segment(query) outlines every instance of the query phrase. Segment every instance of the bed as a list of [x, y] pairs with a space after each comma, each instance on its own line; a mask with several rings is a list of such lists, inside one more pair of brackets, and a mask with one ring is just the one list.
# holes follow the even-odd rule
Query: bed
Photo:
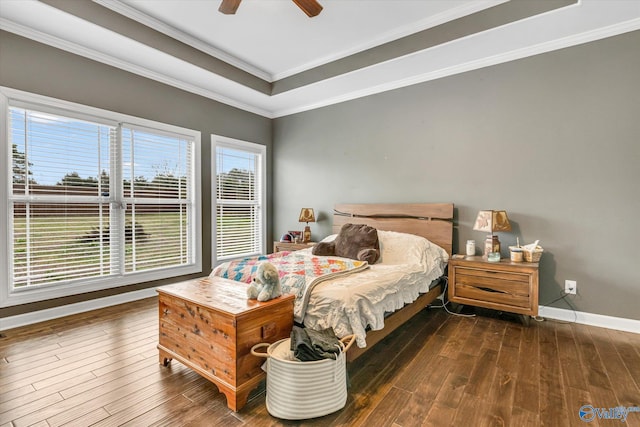
[[[441, 282], [452, 247], [453, 215], [453, 204], [342, 204], [334, 206], [333, 231], [336, 235], [344, 224], [364, 224], [377, 228], [380, 244], [381, 260], [376, 264], [365, 266], [357, 265], [345, 273], [327, 274], [313, 281], [312, 291], [296, 298], [296, 313], [302, 305], [303, 313], [298, 312], [296, 320], [307, 327], [318, 329], [332, 327], [338, 336], [355, 335], [357, 345], [352, 347], [348, 353], [348, 360], [354, 360], [429, 304], [442, 292]], [[314, 258], [310, 248], [288, 254], [278, 253], [252, 260], [253, 265], [261, 261], [293, 263], [292, 259], [298, 260]], [[224, 263], [215, 268], [211, 275], [245, 282], [252, 270], [247, 268], [244, 276], [238, 275], [238, 264]], [[324, 240], [333, 239], [333, 235]]]

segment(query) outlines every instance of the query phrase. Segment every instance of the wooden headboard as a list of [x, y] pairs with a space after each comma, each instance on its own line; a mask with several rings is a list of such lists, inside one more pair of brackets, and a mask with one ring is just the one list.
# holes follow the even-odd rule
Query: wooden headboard
[[453, 230], [453, 203], [419, 203], [417, 204], [341, 204], [335, 205], [333, 219], [333, 232], [338, 233], [341, 227], [346, 223], [365, 224], [380, 230], [408, 233], [424, 237], [446, 250], [450, 256], [452, 252]]

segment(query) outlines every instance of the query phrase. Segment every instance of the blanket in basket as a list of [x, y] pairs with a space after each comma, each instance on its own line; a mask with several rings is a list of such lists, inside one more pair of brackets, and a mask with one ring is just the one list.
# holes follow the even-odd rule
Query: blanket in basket
[[295, 294], [294, 309], [294, 320], [299, 323], [303, 322], [306, 309], [312, 290], [317, 284], [340, 275], [352, 274], [368, 268], [368, 262], [337, 257], [323, 256], [315, 256], [305, 251], [284, 252], [275, 253], [226, 262], [213, 269], [210, 276], [217, 276], [244, 283], [250, 283], [260, 263], [265, 262], [270, 262], [278, 269], [283, 293]]

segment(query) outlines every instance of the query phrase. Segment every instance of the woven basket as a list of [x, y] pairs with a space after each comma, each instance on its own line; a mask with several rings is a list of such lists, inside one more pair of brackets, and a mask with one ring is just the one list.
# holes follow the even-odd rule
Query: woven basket
[[[355, 336], [349, 335], [341, 340], [343, 344], [342, 351], [336, 360], [328, 359], [304, 362], [293, 359], [290, 349], [290, 338], [284, 339], [271, 344], [261, 342], [252, 347], [251, 353], [256, 356], [267, 358], [264, 368], [267, 372], [266, 389], [266, 406], [268, 413], [275, 417], [288, 420], [298, 420], [319, 417], [332, 413], [341, 409], [345, 406], [347, 398], [346, 363], [346, 352], [355, 341]], [[267, 353], [255, 352], [259, 348], [268, 346]], [[344, 344], [348, 339], [348, 344]]]
[[539, 246], [537, 246], [535, 250], [536, 251], [532, 251], [524, 250], [524, 258], [526, 262], [539, 262], [540, 259], [543, 252], [543, 248]]

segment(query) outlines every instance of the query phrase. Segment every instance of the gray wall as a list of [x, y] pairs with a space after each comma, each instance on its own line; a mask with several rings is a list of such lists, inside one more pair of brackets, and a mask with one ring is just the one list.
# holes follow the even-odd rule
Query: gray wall
[[456, 207], [454, 250], [463, 251], [466, 239], [474, 239], [480, 247], [485, 234], [471, 230], [479, 209], [507, 209], [514, 231], [500, 234], [504, 249], [517, 238], [527, 243], [540, 239], [545, 251], [541, 261], [540, 304], [545, 306], [561, 295], [565, 279], [577, 280], [578, 295], [550, 304], [557, 307], [640, 320], [640, 276], [636, 266], [638, 257], [640, 201], [640, 31], [624, 35], [433, 81], [274, 120], [274, 235], [302, 227], [296, 222], [300, 206], [311, 206], [320, 212], [320, 222], [311, 225], [315, 240], [330, 233], [332, 205], [342, 202], [454, 202]]
[[[211, 272], [211, 153], [210, 134], [217, 134], [266, 145], [268, 154], [268, 168], [271, 169], [272, 120], [250, 113], [78, 56], [0, 30], [0, 85], [113, 111], [201, 131], [202, 145], [201, 155], [203, 208], [202, 216], [203, 228], [203, 272]], [[4, 317], [158, 285], [164, 282], [146, 283], [59, 299], [5, 308], [0, 308], [0, 317]], [[268, 189], [270, 193], [271, 184], [268, 176]], [[271, 209], [270, 202], [267, 209], [270, 215]]]
[[[519, 236], [525, 243], [539, 238], [546, 251], [542, 257], [540, 303], [545, 304], [559, 296], [565, 279], [578, 280], [578, 295], [568, 301], [578, 310], [640, 320], [640, 276], [636, 271], [636, 245], [640, 238], [637, 222], [640, 210], [640, 125], [638, 103], [640, 94], [640, 31], [624, 35], [274, 120], [272, 149], [272, 121], [117, 69], [4, 32], [0, 32], [0, 85], [195, 129], [202, 131], [203, 227], [203, 271], [210, 271], [211, 243], [210, 133], [266, 144], [273, 157], [273, 208], [274, 220], [268, 238], [277, 237], [284, 231], [303, 228], [297, 221], [300, 206], [316, 207], [319, 222], [311, 226], [316, 239], [330, 233], [330, 209], [337, 202], [454, 202], [456, 206], [455, 251], [470, 237], [480, 245], [485, 235], [470, 230], [478, 209], [507, 209], [515, 230], [500, 235], [504, 248]], [[2, 317], [148, 287], [159, 283], [145, 283], [125, 288], [0, 309]], [[562, 301], [552, 305], [567, 308]]]

